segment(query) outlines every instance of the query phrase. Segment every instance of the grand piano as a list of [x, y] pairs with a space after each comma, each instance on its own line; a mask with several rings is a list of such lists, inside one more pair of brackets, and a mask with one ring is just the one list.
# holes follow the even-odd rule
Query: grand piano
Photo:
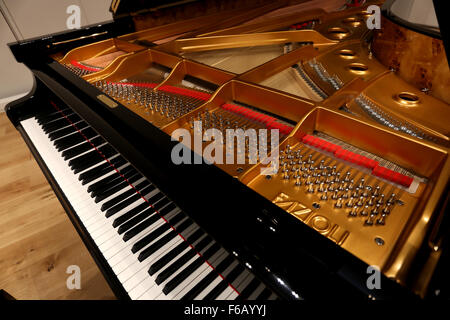
[[[27, 96], [6, 106], [7, 115], [24, 139], [79, 234], [116, 296], [121, 299], [220, 300], [408, 299], [412, 300], [448, 298], [448, 201], [448, 183], [450, 171], [450, 99], [445, 84], [450, 79], [444, 44], [439, 31], [414, 27], [391, 14], [392, 0], [383, 5], [380, 30], [368, 30], [366, 20], [371, 17], [369, 5], [382, 5], [383, 1], [334, 1], [333, 6], [320, 1], [214, 1], [210, 0], [153, 2], [114, 0], [110, 7], [115, 21], [10, 44], [14, 56], [34, 73], [34, 88]], [[275, 131], [280, 143], [269, 147], [265, 159], [260, 153], [251, 162], [250, 136], [225, 154], [245, 159], [240, 163], [211, 163], [201, 152], [213, 143], [202, 134], [210, 127], [221, 133], [231, 129]], [[403, 50], [413, 35], [416, 44], [434, 48], [433, 53], [423, 64], [423, 77], [418, 80], [406, 62], [414, 50]], [[201, 136], [197, 148], [173, 136], [180, 130]], [[174, 161], [174, 150], [182, 150], [185, 161]], [[279, 169], [269, 174], [267, 156]]]

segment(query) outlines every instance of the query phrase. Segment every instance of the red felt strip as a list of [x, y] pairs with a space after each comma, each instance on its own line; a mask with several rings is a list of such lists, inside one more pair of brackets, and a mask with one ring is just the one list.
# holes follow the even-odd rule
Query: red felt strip
[[102, 70], [100, 68], [90, 67], [80, 64], [78, 61], [74, 60], [73, 59], [70, 63], [74, 66], [78, 68], [93, 72], [98, 72], [96, 71]]

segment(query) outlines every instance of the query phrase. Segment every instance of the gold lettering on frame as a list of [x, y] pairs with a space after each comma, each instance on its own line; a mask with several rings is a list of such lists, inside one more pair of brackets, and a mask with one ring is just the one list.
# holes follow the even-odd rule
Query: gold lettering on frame
[[348, 237], [350, 233], [346, 230], [326, 217], [318, 214], [314, 215], [312, 210], [304, 205], [298, 202], [293, 200], [285, 193], [282, 192], [274, 198], [272, 202], [284, 210], [298, 218], [300, 220], [308, 225], [337, 244], [341, 246], [345, 241]]

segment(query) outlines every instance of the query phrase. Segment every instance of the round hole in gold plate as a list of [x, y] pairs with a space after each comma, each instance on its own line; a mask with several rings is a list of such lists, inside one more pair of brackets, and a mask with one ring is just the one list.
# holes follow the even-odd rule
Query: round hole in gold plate
[[360, 18], [353, 17], [349, 17], [342, 20], [342, 22], [343, 24], [348, 25], [352, 27], [357, 27], [362, 24], [362, 19]]
[[352, 63], [347, 66], [347, 68], [352, 72], [358, 74], [366, 74], [369, 68], [367, 65], [360, 63]]
[[334, 39], [342, 39], [346, 37], [350, 34], [350, 32], [347, 28], [339, 27], [332, 27], [328, 29], [328, 34]]
[[399, 93], [394, 96], [394, 100], [398, 103], [402, 105], [409, 106], [413, 106], [417, 105], [420, 101], [419, 97], [416, 94], [408, 92], [402, 92], [400, 93]]
[[365, 10], [363, 11], [362, 11], [358, 13], [357, 12], [357, 16], [363, 18], [363, 19], [367, 19], [367, 18], [372, 15]]
[[341, 58], [348, 59], [352, 59], [356, 57], [356, 53], [352, 50], [348, 49], [341, 49], [343, 50], [339, 50], [338, 53], [341, 57]]

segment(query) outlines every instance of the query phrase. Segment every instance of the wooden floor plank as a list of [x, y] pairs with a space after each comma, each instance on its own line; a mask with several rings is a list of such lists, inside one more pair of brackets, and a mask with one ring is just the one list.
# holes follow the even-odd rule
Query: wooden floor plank
[[[0, 113], [0, 271], [0, 289], [4, 289], [16, 299], [114, 299], [114, 295], [81, 240], [34, 159], [19, 134], [11, 124], [4, 113]], [[67, 278], [71, 276], [65, 272], [70, 265], [79, 265], [81, 272], [81, 290], [69, 290], [66, 285]]]

